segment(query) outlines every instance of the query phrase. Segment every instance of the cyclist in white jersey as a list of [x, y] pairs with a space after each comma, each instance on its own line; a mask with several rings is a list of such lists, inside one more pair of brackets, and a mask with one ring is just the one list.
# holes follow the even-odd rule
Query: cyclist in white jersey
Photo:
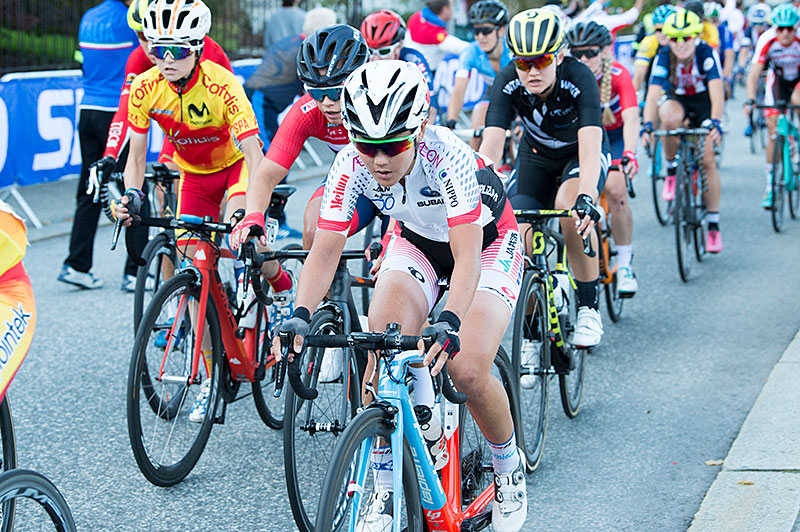
[[[321, 302], [336, 271], [337, 258], [345, 246], [347, 230], [359, 193], [368, 197], [382, 212], [398, 220], [401, 230], [392, 236], [380, 265], [368, 315], [370, 330], [383, 330], [388, 322], [398, 322], [407, 334], [419, 333], [440, 295], [439, 278], [450, 279], [450, 292], [443, 310], [430, 328], [437, 341], [424, 357], [427, 366], [439, 355], [432, 370], [437, 373], [449, 357], [448, 370], [458, 389], [468, 394], [467, 406], [492, 448], [496, 495], [493, 507], [493, 528], [497, 531], [517, 531], [522, 527], [527, 510], [523, 462], [516, 446], [513, 422], [502, 384], [489, 372], [514, 307], [521, 284], [523, 255], [517, 224], [499, 178], [472, 149], [446, 128], [427, 125], [430, 94], [419, 68], [404, 61], [370, 62], [354, 71], [345, 83], [342, 103], [343, 121], [352, 143], [339, 152], [329, 173], [322, 202], [317, 234], [300, 276], [294, 315], [279, 328], [294, 337], [293, 352], [300, 352], [303, 336], [308, 334], [311, 311]], [[376, 488], [363, 530], [388, 530], [392, 519], [391, 505], [384, 504], [392, 487], [391, 465], [386, 466], [386, 449], [378, 447], [372, 451]], [[416, 403], [432, 407], [434, 399], [427, 367], [414, 369]], [[280, 340], [274, 340], [273, 351], [280, 358]]]

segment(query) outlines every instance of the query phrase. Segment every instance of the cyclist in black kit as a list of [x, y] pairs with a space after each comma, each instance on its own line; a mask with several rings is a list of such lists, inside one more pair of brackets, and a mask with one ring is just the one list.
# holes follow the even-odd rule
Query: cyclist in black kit
[[[508, 195], [513, 206], [518, 209], [542, 208], [575, 209], [574, 220], [562, 219], [562, 230], [566, 238], [567, 255], [577, 284], [579, 310], [572, 344], [581, 347], [596, 346], [602, 338], [603, 328], [598, 308], [598, 259], [585, 256], [580, 233], [590, 234], [595, 248], [598, 244], [592, 227], [601, 217], [594, 201], [602, 190], [610, 163], [609, 145], [603, 129], [598, 84], [592, 71], [576, 59], [564, 56], [562, 48], [564, 29], [562, 19], [550, 10], [532, 9], [517, 14], [510, 22], [506, 39], [514, 60], [500, 71], [492, 88], [481, 152], [497, 163], [501, 157], [506, 131], [515, 115], [521, 116], [524, 132], [520, 145], [516, 183], [511, 184]], [[527, 224], [520, 224], [520, 232], [526, 235], [526, 253], [530, 248], [530, 236]]]

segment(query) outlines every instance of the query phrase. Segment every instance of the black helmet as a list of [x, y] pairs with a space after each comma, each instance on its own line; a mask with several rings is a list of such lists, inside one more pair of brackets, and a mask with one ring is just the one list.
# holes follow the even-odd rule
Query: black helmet
[[[297, 71], [299, 79], [310, 86], [326, 86], [341, 85], [348, 76], [358, 67], [367, 62], [369, 55], [369, 50], [367, 44], [362, 35], [358, 30], [348, 25], [341, 24], [323, 28], [306, 37], [302, 43], [297, 58]], [[320, 69], [324, 69], [324, 73], [320, 73]]]
[[699, 17], [701, 21], [704, 19], [705, 13], [704, 3], [700, 0], [688, 0], [684, 5], [685, 9], [694, 13]]
[[496, 26], [504, 26], [508, 24], [509, 20], [509, 13], [505, 5], [497, 0], [478, 0], [470, 9], [468, 13], [468, 22], [470, 25], [483, 24], [493, 24]]
[[577, 48], [591, 46], [605, 47], [611, 44], [612, 38], [610, 31], [604, 26], [593, 21], [576, 23], [566, 34], [566, 38], [568, 45], [572, 48]]

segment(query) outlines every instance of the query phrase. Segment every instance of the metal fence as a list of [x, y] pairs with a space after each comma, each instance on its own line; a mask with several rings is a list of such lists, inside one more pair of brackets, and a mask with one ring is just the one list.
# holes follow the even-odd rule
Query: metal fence
[[[0, 74], [16, 71], [79, 68], [78, 31], [81, 18], [86, 10], [99, 4], [101, 0], [0, 0]], [[265, 24], [271, 12], [282, 4], [280, 0], [205, 0], [213, 12], [211, 36], [219, 42], [232, 59], [261, 56], [263, 52], [263, 35]], [[322, 5], [326, 4], [337, 12], [340, 20], [358, 24], [361, 18], [361, 0], [322, 0]], [[302, 0], [299, 6], [309, 8], [320, 4], [319, 0]]]

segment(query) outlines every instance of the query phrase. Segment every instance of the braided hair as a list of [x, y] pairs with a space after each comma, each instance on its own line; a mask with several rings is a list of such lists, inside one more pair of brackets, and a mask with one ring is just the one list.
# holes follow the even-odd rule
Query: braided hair
[[612, 96], [612, 65], [613, 59], [611, 54], [604, 54], [603, 58], [602, 73], [603, 71], [600, 87], [600, 97], [603, 110], [603, 115], [602, 120], [604, 126], [609, 126], [615, 122], [615, 118], [613, 113], [609, 104]]

